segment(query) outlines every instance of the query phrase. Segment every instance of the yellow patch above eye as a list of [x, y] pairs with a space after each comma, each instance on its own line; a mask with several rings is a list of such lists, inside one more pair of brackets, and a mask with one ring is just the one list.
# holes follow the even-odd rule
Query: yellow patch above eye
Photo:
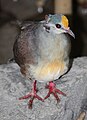
[[63, 15], [62, 18], [62, 23], [66, 29], [67, 28], [68, 28], [69, 23], [67, 17]]

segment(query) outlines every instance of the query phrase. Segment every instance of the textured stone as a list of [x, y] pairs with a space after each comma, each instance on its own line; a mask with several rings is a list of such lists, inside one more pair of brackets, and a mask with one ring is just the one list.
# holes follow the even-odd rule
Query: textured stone
[[[17, 64], [15, 63], [6, 64], [0, 65], [0, 119], [3, 120], [76, 120], [76, 119], [82, 111], [86, 111], [87, 109], [87, 57], [81, 57], [83, 58], [78, 58], [74, 59], [72, 66], [69, 72], [60, 78], [59, 80], [55, 81], [57, 87], [65, 93], [68, 95], [65, 97], [61, 95], [59, 95], [59, 96], [61, 100], [58, 104], [55, 99], [52, 95], [47, 99], [43, 102], [36, 100], [34, 100], [34, 102], [32, 110], [28, 109], [27, 103], [28, 105], [28, 100], [21, 100], [20, 102], [18, 98], [26, 94], [30, 91], [31, 87], [32, 81], [27, 80], [21, 75], [20, 70]], [[38, 95], [42, 96], [40, 97], [45, 97], [47, 93], [48, 90], [43, 87], [45, 87], [45, 83], [38, 83]], [[86, 120], [87, 120], [87, 114], [85, 119]]]

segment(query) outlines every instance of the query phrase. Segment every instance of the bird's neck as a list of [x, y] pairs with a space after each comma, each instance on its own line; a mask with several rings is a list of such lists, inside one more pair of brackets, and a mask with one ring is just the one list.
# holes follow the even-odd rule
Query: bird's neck
[[44, 59], [46, 58], [47, 59], [48, 57], [49, 60], [56, 59], [65, 59], [66, 56], [69, 56], [67, 55], [69, 50], [68, 51], [69, 47], [68, 48], [69, 44], [67, 37], [63, 34], [57, 35], [52, 34], [42, 30], [41, 32], [40, 30], [39, 39], [39, 48], [41, 55]]

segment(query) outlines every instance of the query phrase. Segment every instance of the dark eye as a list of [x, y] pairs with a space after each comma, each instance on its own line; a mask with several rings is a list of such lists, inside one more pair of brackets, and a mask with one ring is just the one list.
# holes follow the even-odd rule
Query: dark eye
[[57, 29], [58, 28], [61, 28], [61, 25], [60, 24], [56, 24]]

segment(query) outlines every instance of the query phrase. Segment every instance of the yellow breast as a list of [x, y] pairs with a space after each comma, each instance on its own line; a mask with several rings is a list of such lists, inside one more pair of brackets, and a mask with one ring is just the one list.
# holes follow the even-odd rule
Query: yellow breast
[[40, 81], [49, 81], [54, 80], [60, 77], [64, 72], [65, 65], [64, 62], [57, 60], [53, 60], [55, 61], [52, 61], [48, 63], [40, 63], [37, 67], [32, 70], [34, 70], [33, 74], [36, 79]]

